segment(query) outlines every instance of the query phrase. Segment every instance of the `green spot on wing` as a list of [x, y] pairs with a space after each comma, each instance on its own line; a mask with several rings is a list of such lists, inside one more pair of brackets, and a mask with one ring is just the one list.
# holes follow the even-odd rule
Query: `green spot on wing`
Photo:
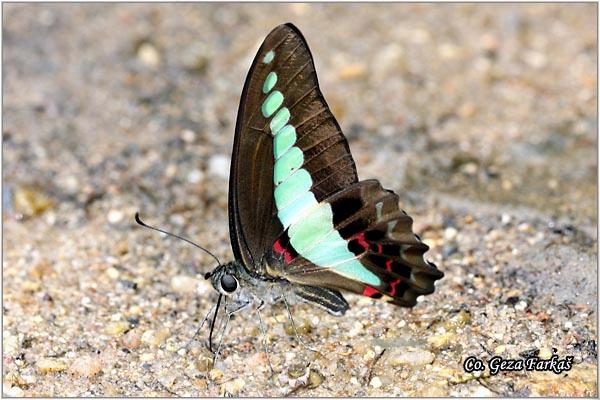
[[263, 63], [268, 64], [274, 59], [275, 55], [274, 51], [270, 50], [272, 51], [267, 52], [264, 57], [263, 59]]
[[296, 131], [294, 127], [290, 125], [285, 125], [282, 129], [278, 131], [274, 138], [273, 150], [275, 159], [279, 159], [287, 150], [293, 146], [296, 141]]
[[272, 133], [275, 134], [289, 121], [290, 117], [290, 113], [287, 107], [282, 107], [273, 118], [270, 123], [270, 128]]
[[275, 188], [274, 195], [276, 205], [278, 210], [282, 210], [296, 199], [309, 190], [312, 185], [312, 180], [309, 173], [305, 169], [300, 169], [278, 186]]
[[304, 216], [309, 210], [318, 205], [318, 203], [314, 195], [311, 191], [307, 191], [307, 192], [294, 200], [286, 206], [278, 211], [278, 216], [284, 228], [287, 229], [291, 225]]
[[304, 250], [314, 242], [319, 241], [325, 236], [333, 230], [333, 216], [331, 207], [328, 203], [322, 202], [315, 209], [299, 221], [291, 226], [288, 231], [290, 242], [296, 251], [302, 255]]
[[277, 81], [277, 74], [274, 72], [270, 72], [267, 76], [264, 82], [262, 90], [266, 94], [272, 90], [275, 85]]
[[[301, 167], [304, 161], [303, 152], [297, 147], [292, 147], [275, 162], [274, 167], [274, 171], [273, 176], [275, 185], [278, 185], [285, 181], [289, 176]], [[307, 175], [309, 173], [305, 171]]]
[[269, 94], [262, 104], [261, 110], [264, 117], [267, 118], [271, 116], [282, 105], [284, 98], [281, 92], [277, 91], [273, 91], [273, 92]]

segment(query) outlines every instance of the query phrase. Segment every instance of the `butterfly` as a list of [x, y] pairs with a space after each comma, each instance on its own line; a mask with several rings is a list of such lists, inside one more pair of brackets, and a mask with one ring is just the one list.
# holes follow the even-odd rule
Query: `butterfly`
[[418, 296], [434, 293], [434, 282], [445, 275], [432, 263], [422, 258], [428, 248], [412, 230], [412, 220], [398, 205], [398, 197], [393, 191], [384, 189], [377, 180], [359, 180], [349, 145], [320, 90], [311, 53], [304, 37], [294, 25], [288, 23], [277, 27], [268, 34], [253, 61], [243, 88], [237, 118], [230, 172], [228, 208], [231, 243], [235, 260], [217, 267], [205, 275], [220, 294], [215, 319], [222, 296], [228, 301], [230, 314], [253, 303], [259, 306], [294, 297], [322, 308], [334, 315], [343, 315], [350, 306], [340, 291], [352, 292], [405, 307], [414, 307]]
[[242, 93], [237, 117], [229, 184], [229, 221], [231, 244], [236, 261], [220, 266], [209, 275], [214, 289], [229, 297], [238, 290], [245, 290], [252, 296], [263, 300], [289, 294], [321, 307], [335, 315], [343, 315], [350, 306], [339, 290], [361, 294], [375, 299], [379, 298], [399, 306], [413, 307], [418, 296], [433, 293], [435, 281], [443, 277], [443, 273], [432, 263], [424, 260], [423, 255], [429, 248], [412, 232], [412, 219], [398, 207], [398, 197], [394, 192], [384, 189], [377, 180], [359, 181], [348, 143], [320, 90], [312, 56], [306, 41], [298, 28], [289, 23], [277, 27], [269, 33], [258, 51], [247, 76]]

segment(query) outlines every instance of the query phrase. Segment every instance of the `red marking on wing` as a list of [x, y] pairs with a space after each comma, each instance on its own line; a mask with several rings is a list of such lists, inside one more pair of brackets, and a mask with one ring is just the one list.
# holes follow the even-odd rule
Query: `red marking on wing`
[[285, 252], [285, 249], [281, 246], [280, 239], [276, 239], [278, 240], [274, 243], [273, 248], [274, 252], [278, 253], [276, 254], [281, 254]]
[[369, 245], [365, 238], [365, 233], [363, 232], [359, 233], [361, 234], [356, 235], [355, 239], [358, 243], [359, 245], [363, 247], [364, 250], [368, 250], [369, 249]]
[[366, 286], [363, 291], [362, 295], [370, 297], [372, 297], [378, 293], [378, 291], [372, 287]]
[[392, 264], [393, 260], [392, 259], [388, 259], [386, 262], [386, 270], [390, 272], [393, 272], [392, 268]]
[[378, 243], [377, 246], [379, 255], [380, 254], [384, 253], [383, 252], [382, 245]]
[[395, 296], [396, 292], [396, 285], [398, 285], [401, 281], [402, 280], [398, 279], [396, 280], [390, 284], [391, 290], [389, 293], [392, 297]]
[[273, 247], [273, 251], [278, 254], [281, 255], [283, 254], [285, 263], [288, 264], [293, 260], [293, 257], [291, 253], [285, 248], [281, 245], [280, 240], [279, 238], [274, 244]]

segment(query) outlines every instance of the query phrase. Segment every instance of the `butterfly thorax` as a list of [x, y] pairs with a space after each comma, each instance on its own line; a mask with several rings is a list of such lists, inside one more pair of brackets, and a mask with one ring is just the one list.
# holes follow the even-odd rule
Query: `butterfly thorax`
[[[255, 302], [259, 304], [268, 303], [274, 303], [280, 300], [284, 296], [290, 295], [291, 286], [287, 280], [260, 275], [245, 268], [241, 262], [237, 261], [233, 261], [228, 263], [221, 265], [214, 270], [211, 275], [211, 283], [218, 292], [226, 296], [239, 306]], [[230, 287], [228, 281], [232, 276], [237, 283], [232, 283]]]

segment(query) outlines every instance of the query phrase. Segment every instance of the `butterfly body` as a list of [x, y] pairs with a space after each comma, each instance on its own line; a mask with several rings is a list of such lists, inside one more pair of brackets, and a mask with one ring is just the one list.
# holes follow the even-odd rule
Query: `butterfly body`
[[428, 248], [412, 231], [412, 219], [398, 207], [398, 196], [375, 180], [359, 181], [355, 165], [346, 139], [320, 91], [312, 57], [305, 40], [297, 28], [289, 23], [274, 29], [267, 37], [258, 52], [248, 74], [239, 106], [230, 176], [229, 197], [230, 234], [235, 261], [218, 267], [210, 276], [215, 289], [242, 305], [253, 300], [262, 304], [295, 297], [319, 306], [336, 315], [342, 315], [349, 307], [340, 291], [348, 291], [407, 307], [415, 306], [418, 296], [433, 293], [435, 281], [444, 275], [436, 266], [422, 259]]

